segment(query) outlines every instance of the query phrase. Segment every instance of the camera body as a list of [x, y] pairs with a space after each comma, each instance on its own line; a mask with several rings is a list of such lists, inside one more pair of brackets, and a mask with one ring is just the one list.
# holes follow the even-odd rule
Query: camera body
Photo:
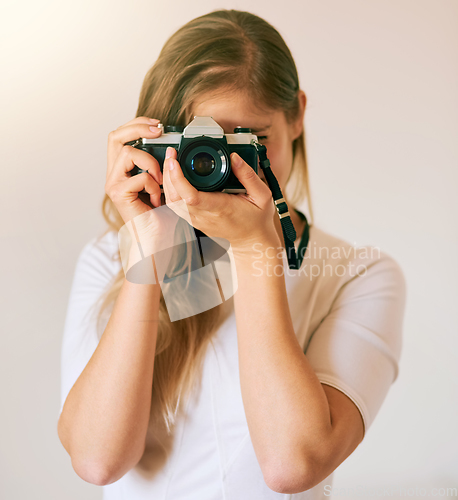
[[[131, 145], [152, 155], [158, 161], [162, 173], [167, 146], [177, 149], [177, 158], [186, 179], [197, 189], [201, 191], [219, 191], [229, 193], [245, 193], [246, 190], [231, 170], [230, 153], [235, 152], [258, 174], [258, 154], [253, 142], [257, 141], [257, 136], [252, 134], [250, 129], [237, 127], [232, 134], [225, 134], [219, 124], [210, 117], [202, 117], [196, 116], [186, 127], [176, 126], [166, 126], [162, 135], [155, 139], [140, 139]], [[131, 175], [136, 175], [145, 171], [136, 166], [131, 171]]]

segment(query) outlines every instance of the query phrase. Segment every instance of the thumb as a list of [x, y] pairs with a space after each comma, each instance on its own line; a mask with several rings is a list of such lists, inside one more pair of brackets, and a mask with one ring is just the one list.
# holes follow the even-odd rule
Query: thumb
[[252, 167], [247, 164], [237, 153], [231, 153], [231, 166], [234, 173], [237, 178], [247, 191], [247, 195], [251, 197], [255, 202], [260, 201], [259, 206], [266, 197], [271, 197], [270, 189], [265, 185]]

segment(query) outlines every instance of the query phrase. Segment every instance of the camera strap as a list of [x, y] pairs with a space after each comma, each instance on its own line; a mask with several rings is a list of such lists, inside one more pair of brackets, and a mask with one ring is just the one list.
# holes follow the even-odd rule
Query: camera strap
[[270, 167], [270, 162], [267, 156], [267, 147], [253, 140], [252, 143], [256, 147], [258, 154], [260, 167], [261, 167], [265, 176], [268, 185], [271, 191], [278, 215], [280, 219], [288, 262], [289, 268], [295, 270], [300, 269], [301, 264], [307, 248], [309, 239], [309, 225], [306, 216], [300, 212], [296, 211], [305, 222], [304, 231], [299, 246], [297, 256], [294, 244], [297, 236], [296, 231], [292, 222], [286, 201], [283, 196], [281, 189], [275, 176]]

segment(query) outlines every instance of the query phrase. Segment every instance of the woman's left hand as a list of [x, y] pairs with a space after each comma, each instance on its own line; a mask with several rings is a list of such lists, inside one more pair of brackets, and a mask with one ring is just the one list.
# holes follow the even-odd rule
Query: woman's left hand
[[[278, 247], [280, 243], [274, 224], [275, 209], [270, 189], [260, 178], [252, 168], [235, 153], [231, 154], [231, 167], [236, 177], [245, 188], [247, 193], [232, 194], [217, 192], [208, 192], [200, 191], [190, 184], [184, 176], [181, 168], [177, 160], [177, 153], [174, 148], [168, 147], [163, 168], [163, 188], [167, 205], [172, 204], [171, 209], [180, 216], [191, 221], [192, 225], [210, 237], [220, 237], [228, 240], [233, 250], [250, 251], [255, 243]], [[184, 200], [189, 216], [179, 203], [173, 206], [173, 202]]]

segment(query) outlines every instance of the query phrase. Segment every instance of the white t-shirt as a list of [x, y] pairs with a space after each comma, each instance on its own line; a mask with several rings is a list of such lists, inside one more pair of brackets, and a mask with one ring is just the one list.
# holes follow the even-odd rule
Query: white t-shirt
[[[392, 257], [372, 247], [356, 247], [325, 232], [314, 225], [310, 228], [309, 246], [300, 270], [289, 270], [284, 252], [284, 271], [288, 300], [296, 336], [319, 380], [342, 391], [356, 404], [362, 416], [366, 433], [374, 420], [391, 385], [397, 379], [402, 340], [402, 329], [406, 290], [403, 272]], [[178, 420], [164, 460], [149, 474], [137, 465], [115, 483], [103, 486], [104, 500], [313, 500], [326, 499], [324, 485], [332, 485], [332, 474], [309, 491], [290, 495], [274, 492], [266, 485], [252, 445], [244, 411], [240, 385], [235, 316], [233, 312], [216, 332], [213, 344], [206, 352], [200, 389]], [[98, 344], [94, 304], [122, 267], [117, 257], [118, 247], [117, 233], [113, 231], [91, 240], [83, 249], [78, 260], [70, 295], [63, 337], [61, 367], [61, 411], [68, 393], [91, 357]]]

